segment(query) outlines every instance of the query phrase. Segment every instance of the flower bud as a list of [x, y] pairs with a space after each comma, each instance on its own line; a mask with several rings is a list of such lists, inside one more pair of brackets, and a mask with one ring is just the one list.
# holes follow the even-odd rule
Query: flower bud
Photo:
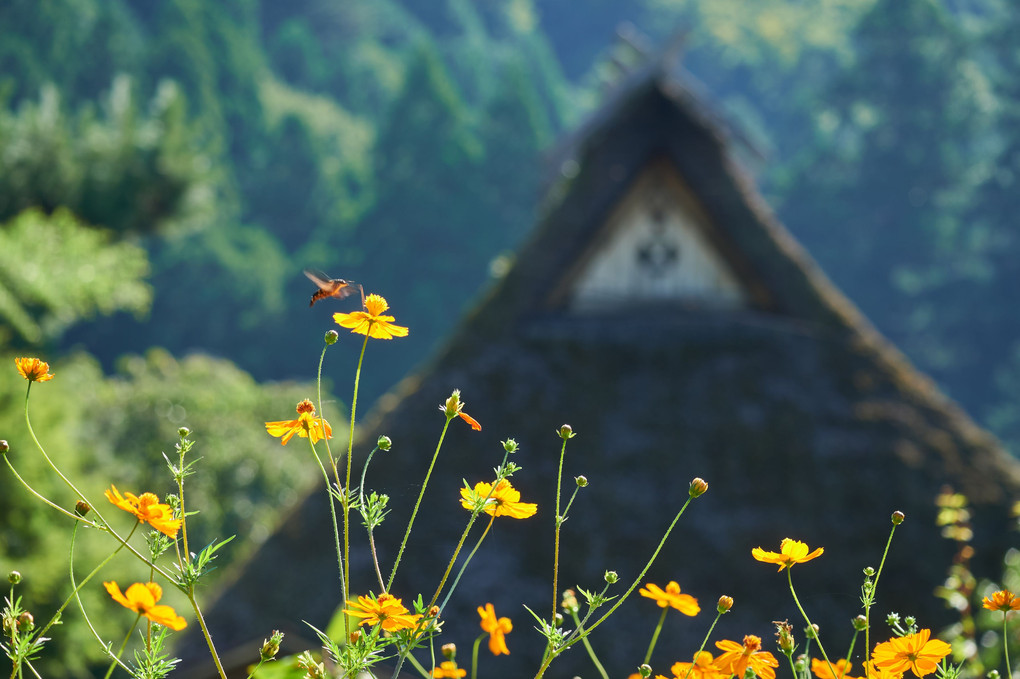
[[852, 619], [852, 623], [854, 630], [858, 632], [863, 631], [868, 628], [868, 622], [867, 618], [863, 615], [859, 615]]
[[795, 648], [795, 642], [792, 633], [792, 625], [786, 620], [782, 621], [772, 621], [776, 628], [777, 645], [783, 654], [790, 656]]
[[459, 389], [454, 389], [451, 395], [440, 408], [447, 418], [450, 419], [456, 417], [463, 407], [463, 404], [460, 400], [460, 393]]
[[609, 584], [615, 584], [618, 580], [618, 575], [615, 571], [607, 570], [604, 575], [605, 582]]
[[7, 441], [5, 440], [0, 440], [0, 454], [6, 454], [9, 450], [9, 445]]
[[817, 640], [820, 632], [820, 627], [816, 624], [811, 624], [804, 629], [806, 638], [811, 639]]
[[22, 581], [22, 577], [21, 573], [15, 570], [11, 570], [8, 576], [8, 580], [10, 584], [15, 585], [19, 584]]
[[331, 345], [335, 344], [338, 340], [338, 332], [334, 330], [330, 330], [325, 333], [324, 339], [325, 345]]
[[88, 514], [91, 509], [90, 505], [86, 501], [79, 500], [75, 506], [75, 513], [79, 516], [83, 517]]
[[428, 612], [428, 618], [438, 618], [439, 614], [440, 614], [440, 610], [439, 606], [433, 605]]
[[728, 612], [732, 607], [734, 602], [731, 596], [724, 595], [719, 598], [717, 605], [717, 610], [720, 614]]
[[559, 626], [559, 625], [563, 624], [564, 618], [563, 613], [556, 612], [552, 617], [552, 621], [555, 626]]
[[353, 630], [349, 636], [349, 640], [351, 645], [356, 645], [361, 638], [362, 634], [360, 630]]
[[275, 629], [268, 640], [264, 640], [264, 643], [260, 650], [260, 657], [262, 661], [268, 661], [274, 658], [278, 653], [280, 649], [280, 644], [283, 638], [284, 634]]
[[441, 650], [443, 656], [449, 660], [455, 660], [457, 649], [455, 643], [449, 643], [442, 645]]
[[1000, 679], [1000, 674], [997, 669], [993, 669], [986, 674], [986, 679]]
[[708, 483], [698, 476], [691, 481], [689, 489], [689, 494], [691, 498], [696, 498], [705, 493], [708, 489]]
[[863, 568], [864, 575], [868, 578], [872, 578], [877, 574], [874, 568], [870, 566]]
[[34, 627], [34, 619], [31, 613], [27, 611], [23, 611], [17, 618], [18, 631], [31, 631]]
[[179, 438], [184, 439], [189, 436], [191, 432], [189, 428], [181, 426], [177, 431]]
[[894, 511], [891, 518], [893, 525], [900, 525], [905, 519], [905, 515], [900, 511]]
[[502, 443], [502, 444], [506, 453], [512, 454], [517, 452], [519, 447], [517, 443], [514, 439], [508, 439]]
[[392, 442], [390, 438], [385, 435], [381, 435], [377, 440], [377, 446], [380, 450], [385, 451], [389, 451], [391, 448]]
[[907, 627], [911, 628], [915, 626], [917, 621], [915, 617], [909, 615], [904, 617], [904, 623]]
[[583, 488], [588, 485], [588, 481], [586, 477], [582, 475], [575, 477], [576, 484], [579, 488]]
[[561, 606], [564, 610], [571, 614], [575, 613], [579, 610], [579, 606], [575, 591], [571, 589], [564, 590]]
[[572, 427], [568, 424], [563, 424], [560, 428], [557, 433], [563, 440], [567, 440], [574, 437], [575, 435], [572, 430]]
[[652, 668], [647, 664], [643, 664], [638, 668], [638, 672], [642, 679], [647, 679], [651, 676]]

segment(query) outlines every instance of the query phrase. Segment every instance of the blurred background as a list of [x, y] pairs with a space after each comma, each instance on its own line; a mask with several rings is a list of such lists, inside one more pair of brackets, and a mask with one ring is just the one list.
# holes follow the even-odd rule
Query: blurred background
[[[1020, 441], [1020, 238], [1015, 224], [1020, 206], [1020, 4], [990, 0], [588, 0], [258, 0], [7, 0], [0, 4], [0, 359], [0, 432], [25, 478], [56, 499], [69, 499], [38, 464], [22, 419], [24, 383], [11, 366], [14, 355], [47, 359], [58, 378], [33, 390], [32, 417], [49, 452], [96, 497], [112, 482], [123, 490], [167, 489], [162, 451], [172, 455], [178, 426], [191, 427], [203, 469], [193, 488], [198, 533], [209, 538], [241, 533], [224, 558], [235, 562], [270, 533], [279, 516], [315, 479], [305, 451], [267, 439], [262, 422], [291, 418], [296, 401], [311, 395], [321, 341], [335, 310], [351, 310], [350, 300], [307, 306], [313, 287], [300, 271], [308, 267], [357, 282], [387, 298], [398, 323], [412, 328], [408, 341], [372, 344], [361, 412], [434, 349], [488, 283], [505, 271], [538, 214], [550, 169], [543, 160], [559, 138], [598, 106], [602, 94], [630, 67], [671, 40], [681, 40], [684, 65], [710, 105], [745, 136], [748, 168], [779, 217], [866, 316], [949, 394], [1015, 452]], [[0, 568], [22, 570], [31, 607], [44, 612], [59, 605], [66, 573], [67, 529], [3, 473], [0, 477]], [[341, 432], [356, 352], [333, 351], [327, 360], [324, 411]], [[74, 652], [85, 631], [69, 618], [50, 669], [84, 676], [95, 657]], [[104, 546], [83, 543], [78, 557], [90, 567]]]

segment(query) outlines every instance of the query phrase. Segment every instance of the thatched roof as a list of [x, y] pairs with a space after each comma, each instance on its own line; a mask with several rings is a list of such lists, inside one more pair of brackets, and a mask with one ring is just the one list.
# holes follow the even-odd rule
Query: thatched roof
[[[771, 620], [797, 617], [782, 575], [750, 558], [751, 547], [775, 548], [787, 536], [825, 547], [825, 556], [795, 569], [802, 600], [837, 648], [847, 641], [858, 604], [861, 568], [878, 563], [894, 509], [906, 512], [879, 587], [878, 621], [890, 609], [919, 615], [923, 626], [937, 627], [947, 616], [931, 593], [945, 573], [953, 547], [934, 528], [934, 496], [948, 483], [974, 501], [977, 562], [991, 568], [1010, 542], [1008, 505], [1020, 495], [1020, 469], [1001, 447], [874, 330], [779, 223], [730, 156], [722, 130], [663, 59], [633, 76], [565, 147], [567, 175], [550, 193], [544, 215], [508, 273], [463, 320], [434, 359], [381, 400], [360, 431], [361, 451], [385, 433], [395, 445], [369, 473], [368, 486], [390, 494], [395, 508], [379, 538], [383, 563], [390, 564], [443, 422], [435, 408], [460, 387], [469, 412], [485, 426], [479, 434], [453, 422], [393, 594], [407, 598], [432, 592], [466, 518], [457, 501], [461, 480], [486, 480], [503, 453], [499, 441], [510, 436], [521, 445], [514, 484], [541, 508], [530, 521], [499, 519], [445, 612], [446, 640], [459, 643], [464, 658], [478, 631], [475, 607], [488, 601], [514, 620], [510, 658], [483, 659], [485, 676], [518, 677], [537, 666], [542, 643], [521, 603], [543, 612], [551, 605], [553, 489], [560, 442], [554, 431], [569, 422], [578, 434], [567, 446], [566, 488], [579, 473], [590, 479], [564, 524], [560, 584], [598, 589], [605, 569], [618, 570], [623, 583], [636, 576], [697, 475], [710, 482], [710, 492], [693, 503], [646, 580], [664, 585], [672, 579], [703, 602], [700, 619], [669, 619], [653, 663], [658, 673], [694, 652], [719, 594], [737, 599], [722, 632], [737, 640], [747, 632], [771, 639]], [[708, 225], [703, 234], [743, 287], [748, 303], [736, 310], [662, 299], [639, 301], [607, 298], [604, 308], [573, 309], [569, 291], [605, 236], [615, 210], [650, 172], [675, 188]], [[326, 495], [320, 490], [301, 503], [237, 576], [207, 617], [223, 646], [302, 620], [322, 625], [339, 601]], [[614, 676], [626, 675], [640, 663], [659, 609], [636, 596], [593, 639]], [[575, 650], [551, 676], [592, 675], [582, 650]], [[367, 555], [359, 550], [353, 589], [372, 588]]]

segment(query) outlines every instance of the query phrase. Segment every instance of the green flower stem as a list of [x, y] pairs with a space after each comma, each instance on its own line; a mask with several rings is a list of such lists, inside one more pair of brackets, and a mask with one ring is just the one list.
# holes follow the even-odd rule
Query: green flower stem
[[[784, 654], [788, 660], [790, 666], [793, 679], [799, 679], [797, 673], [795, 665], [792, 657], [792, 653], [788, 654]], [[687, 679], [686, 675], [684, 679]]]
[[[692, 659], [692, 663], [682, 679], [688, 679], [693, 669], [699, 655], [704, 649], [716, 625], [723, 613], [717, 609], [717, 614], [709, 628], [699, 648], [695, 653]], [[794, 679], [797, 679], [796, 674], [794, 671]], [[791, 667], [792, 665], [792, 658], [791, 660]]]
[[473, 644], [472, 655], [472, 662], [471, 679], [477, 679], [478, 656], [480, 643], [485, 637], [487, 633], [484, 633], [477, 637]]
[[[73, 589], [72, 593], [57, 610], [48, 623], [36, 633], [38, 637], [43, 636], [59, 619], [61, 612], [74, 600], [78, 600], [80, 605], [79, 591], [125, 546], [121, 544], [88, 574], [80, 583], [75, 583], [74, 568], [74, 549], [78, 526], [77, 522], [72, 530], [69, 552], [69, 576]], [[130, 539], [140, 523], [136, 522], [135, 526], [126, 539]]]
[[[36, 435], [32, 426], [28, 409], [29, 398], [32, 382], [29, 381], [24, 404], [24, 414], [27, 427], [34, 442], [48, 464], [51, 468], [78, 497], [81, 500], [92, 505], [82, 493], [59, 469], [52, 461], [41, 444]], [[97, 515], [102, 521], [102, 517], [97, 511]]]
[[[408, 653], [407, 659], [414, 668], [426, 679], [428, 679], [432, 676], [430, 672], [424, 668], [418, 660], [412, 655]], [[434, 664], [434, 658], [433, 660], [433, 666]]]
[[658, 623], [654, 631], [644, 658], [643, 663], [648, 664], [664, 623], [668, 609], [668, 607], [663, 607]]
[[[786, 569], [788, 577], [788, 582], [791, 593], [795, 603], [800, 613], [807, 623], [808, 627], [814, 632], [815, 628], [799, 601], [792, 583], [792, 565], [787, 564]], [[833, 666], [829, 659], [822, 643], [816, 632], [815, 635], [815, 640], [824, 659], [832, 677], [837, 676]]]
[[330, 487], [330, 478], [314, 445], [309, 437], [309, 443], [313, 454], [323, 475], [327, 491], [334, 535], [335, 548], [338, 561], [338, 565], [340, 580], [341, 592], [345, 592], [345, 572], [340, 543], [339, 529], [335, 509], [335, 504], [336, 500]]
[[11, 471], [14, 475], [29, 492], [48, 505], [72, 519], [76, 521], [81, 521], [99, 530], [105, 530], [102, 526], [82, 518], [71, 512], [70, 512], [56, 504], [32, 488], [18, 473], [11, 463], [8, 455], [4, 455], [4, 460]]
[[[343, 562], [347, 568], [345, 572], [349, 573], [350, 557], [350, 529], [349, 525], [350, 503], [350, 495], [349, 491], [351, 474], [357, 401], [362, 367], [369, 336], [366, 332], [356, 369], [352, 401], [345, 475], [342, 497], [344, 554]], [[346, 609], [349, 598], [350, 580], [349, 577], [344, 580], [343, 605]], [[345, 636], [350, 637], [349, 618], [344, 616]]]
[[[605, 669], [598, 659], [593, 648], [587, 638], [587, 634], [581, 634], [580, 638], [588, 654], [600, 675], [604, 679], [609, 679], [608, 675]], [[576, 612], [572, 610], [571, 615], [575, 623], [576, 629], [580, 631], [582, 628], [582, 623]]]
[[[495, 518], [494, 514], [473, 548], [461, 566], [449, 590], [440, 605], [440, 611], [444, 610], [449, 599], [456, 589], [460, 579], [475, 554], [491, 528]], [[435, 601], [442, 587], [442, 582], [439, 589], [436, 593], [429, 607], [435, 604]]]
[[136, 617], [135, 621], [129, 629], [120, 647], [119, 651], [115, 654], [114, 659], [103, 678], [105, 679], [109, 679], [114, 669], [118, 664], [123, 665], [120, 659], [133, 632], [138, 623], [141, 618], [140, 612]]
[[192, 588], [192, 590], [186, 593], [191, 604], [214, 662], [221, 679], [228, 679], [224, 670], [216, 649]]
[[558, 468], [556, 491], [555, 529], [554, 536], [554, 557], [552, 587], [553, 591], [553, 597], [550, 621], [556, 617], [559, 602], [558, 579], [560, 536], [560, 531], [563, 519], [560, 514], [562, 476], [566, 444], [568, 439], [563, 437]]
[[[386, 585], [387, 591], [391, 588], [404, 551], [432, 472], [442, 446], [449, 425], [452, 419], [452, 416], [447, 415], [435, 450], [429, 467], [422, 485], [394, 563], [394, 565]], [[433, 596], [433, 603], [438, 594], [438, 590], [435, 598]]]
[[[370, 551], [381, 591], [385, 589], [385, 587], [378, 557], [378, 554], [374, 538], [374, 529], [370, 523], [366, 519], [366, 527], [369, 541]], [[359, 487], [359, 505], [363, 511], [366, 506], [364, 490], [367, 470], [373, 456], [379, 449], [377, 444], [369, 454], [364, 464]]]
[[551, 663], [556, 657], [579, 640], [587, 636], [607, 619], [623, 603], [642, 581], [657, 557], [675, 526], [692, 500], [690, 496], [678, 512], [664, 534], [659, 543], [641, 572], [627, 590], [607, 612], [588, 628], [558, 648], [550, 651], [537, 672], [534, 679], [541, 679]]
[[[178, 480], [178, 492], [180, 511], [182, 540], [185, 559], [189, 561], [191, 553], [188, 546], [187, 527], [187, 513], [185, 509], [184, 480], [184, 453], [183, 437], [179, 448], [180, 452], [179, 459], [179, 468], [180, 474]], [[180, 565], [183, 573], [183, 560]]]
[[880, 563], [873, 581], [870, 595], [865, 607], [865, 616], [866, 620], [865, 631], [865, 663], [871, 650], [870, 639], [870, 611], [875, 599], [875, 593], [877, 589], [877, 584], [886, 560], [896, 528], [897, 524], [893, 523], [887, 541]]
[[1004, 648], [1003, 651], [1005, 657], [1006, 673], [1006, 677], [1009, 678], [1013, 676], [1011, 672], [1009, 655], [1008, 650], [1008, 637], [1006, 619], [1008, 611], [1003, 611], [1003, 631], [1002, 635]]

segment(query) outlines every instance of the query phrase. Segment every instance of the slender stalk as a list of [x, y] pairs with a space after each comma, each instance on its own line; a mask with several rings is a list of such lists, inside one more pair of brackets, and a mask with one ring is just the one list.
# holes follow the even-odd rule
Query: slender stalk
[[335, 548], [338, 561], [338, 566], [340, 579], [341, 593], [345, 592], [345, 572], [340, 543], [339, 529], [335, 509], [335, 498], [330, 487], [330, 478], [318, 454], [314, 445], [309, 437], [309, 443], [313, 454], [323, 475], [329, 500], [329, 507], [333, 526]]
[[104, 676], [104, 679], [109, 679], [115, 667], [119, 664], [123, 665], [120, 659], [133, 632], [138, 622], [141, 618], [141, 614], [139, 612], [134, 622], [127, 632], [119, 650], [115, 656], [113, 661]]
[[[787, 564], [786, 569], [788, 577], [788, 582], [791, 593], [795, 603], [802, 616], [805, 620], [809, 628], [814, 632], [815, 628], [799, 601], [792, 583], [792, 567]], [[815, 640], [824, 659], [832, 677], [836, 677], [837, 675], [820, 639], [815, 632]]]
[[[29, 381], [24, 403], [24, 414], [27, 427], [32, 438], [35, 444], [52, 470], [57, 474], [79, 499], [87, 503], [91, 504], [78, 488], [68, 479], [52, 461], [41, 444], [36, 435], [32, 426], [28, 410], [29, 396], [32, 383], [33, 382]], [[97, 511], [97, 515], [101, 520], [102, 518]]]
[[[371, 556], [381, 591], [385, 590], [385, 586], [381, 572], [377, 549], [374, 538], [374, 528], [368, 519], [366, 513], [366, 528], [368, 536]], [[364, 512], [366, 505], [364, 489], [367, 471], [372, 458], [379, 449], [378, 444], [369, 454], [366, 459], [363, 469], [359, 486], [359, 498], [360, 506]]]
[[104, 527], [84, 519], [56, 504], [38, 492], [25, 481], [15, 469], [10, 461], [9, 456], [5, 455], [4, 460], [10, 470], [23, 486], [33, 495], [48, 505], [72, 519], [76, 521], [80, 521], [100, 530], [105, 530]]
[[452, 418], [447, 416], [431, 461], [406, 529], [396, 557], [394, 565], [386, 585], [387, 591], [391, 588], [414, 523], [418, 512], [432, 472], [442, 446], [449, 425]]
[[536, 674], [534, 679], [541, 679], [551, 663], [556, 657], [579, 640], [589, 635], [593, 630], [604, 622], [625, 601], [644, 578], [646, 574], [656, 559], [672, 531], [690, 503], [692, 498], [690, 496], [678, 512], [664, 534], [659, 543], [641, 572], [627, 590], [606, 613], [587, 629], [559, 647], [550, 651], [544, 660]]
[[[604, 667], [597, 658], [593, 648], [587, 638], [587, 635], [582, 635], [580, 638], [588, 654], [600, 675], [604, 679], [609, 679], [608, 675]], [[577, 631], [582, 629], [582, 623], [575, 610], [571, 614], [574, 620]], [[647, 663], [647, 659], [644, 661]], [[660, 625], [661, 628], [661, 620]]]
[[[413, 655], [409, 654], [406, 657], [412, 666], [426, 679], [428, 679], [432, 676], [430, 672], [426, 670], [416, 658]], [[435, 665], [434, 658], [434, 648], [433, 651], [433, 658], [432, 662], [434, 668]]]
[[205, 639], [219, 675], [223, 679], [228, 679], [220, 660], [209, 631], [196, 599], [192, 590], [187, 594]]
[[[462, 575], [491, 528], [495, 518], [494, 514], [473, 548], [463, 563], [443, 601], [440, 605], [440, 611], [444, 610], [446, 605], [456, 588]], [[434, 604], [445, 583], [445, 576], [431, 602], [430, 607]]]
[[483, 633], [482, 635], [478, 636], [474, 642], [472, 652], [472, 662], [471, 679], [477, 679], [478, 653], [481, 640], [487, 635]]
[[[717, 613], [715, 618], [709, 628], [699, 648], [695, 653], [692, 659], [692, 663], [682, 679], [688, 679], [696, 663], [700, 653], [703, 652], [706, 645], [716, 625], [723, 613], [717, 609]], [[794, 672], [794, 679], [796, 679], [796, 672]], [[791, 660], [791, 667], [792, 665], [792, 658]], [[646, 663], [648, 662], [646, 658]]]
[[644, 664], [648, 664], [664, 623], [668, 609], [668, 607], [663, 607], [663, 609], [660, 618], [651, 638], [646, 654], [643, 661]]
[[558, 580], [559, 555], [560, 547], [560, 531], [563, 520], [560, 514], [562, 476], [566, 445], [568, 438], [564, 437], [562, 443], [558, 469], [556, 489], [555, 527], [554, 540], [554, 557], [552, 587], [553, 591], [551, 614], [551, 619], [555, 618], [559, 601]]
[[877, 590], [877, 584], [886, 560], [897, 525], [894, 521], [892, 525], [882, 557], [874, 579], [872, 583], [871, 591], [869, 599], [865, 608], [865, 616], [866, 620], [865, 631], [865, 663], [868, 659], [868, 655], [871, 651], [870, 640], [870, 611], [875, 599], [875, 593]]
[[[350, 530], [349, 525], [350, 503], [350, 486], [357, 401], [360, 381], [360, 376], [369, 336], [366, 332], [356, 370], [353, 395], [352, 399], [346, 467], [342, 498], [344, 555], [343, 562], [347, 568], [345, 572], [349, 573], [350, 557]], [[343, 604], [346, 609], [349, 598], [350, 577], [344, 581], [344, 597]], [[344, 620], [346, 637], [350, 637], [349, 619], [345, 615]]]
[[1006, 671], [1006, 678], [1012, 678], [1012, 674], [1010, 666], [1010, 659], [1008, 651], [1008, 635], [1006, 621], [1007, 611], [1003, 611], [1003, 631], [1002, 635], [1004, 648], [1003, 651], [1005, 657]]
[[[184, 554], [189, 561], [190, 559], [190, 551], [188, 546], [187, 525], [187, 514], [185, 508], [184, 483], [184, 446], [180, 444], [179, 448], [180, 452], [179, 459], [178, 494], [180, 506], [181, 526], [182, 539]], [[183, 562], [181, 564], [183, 573]]]

